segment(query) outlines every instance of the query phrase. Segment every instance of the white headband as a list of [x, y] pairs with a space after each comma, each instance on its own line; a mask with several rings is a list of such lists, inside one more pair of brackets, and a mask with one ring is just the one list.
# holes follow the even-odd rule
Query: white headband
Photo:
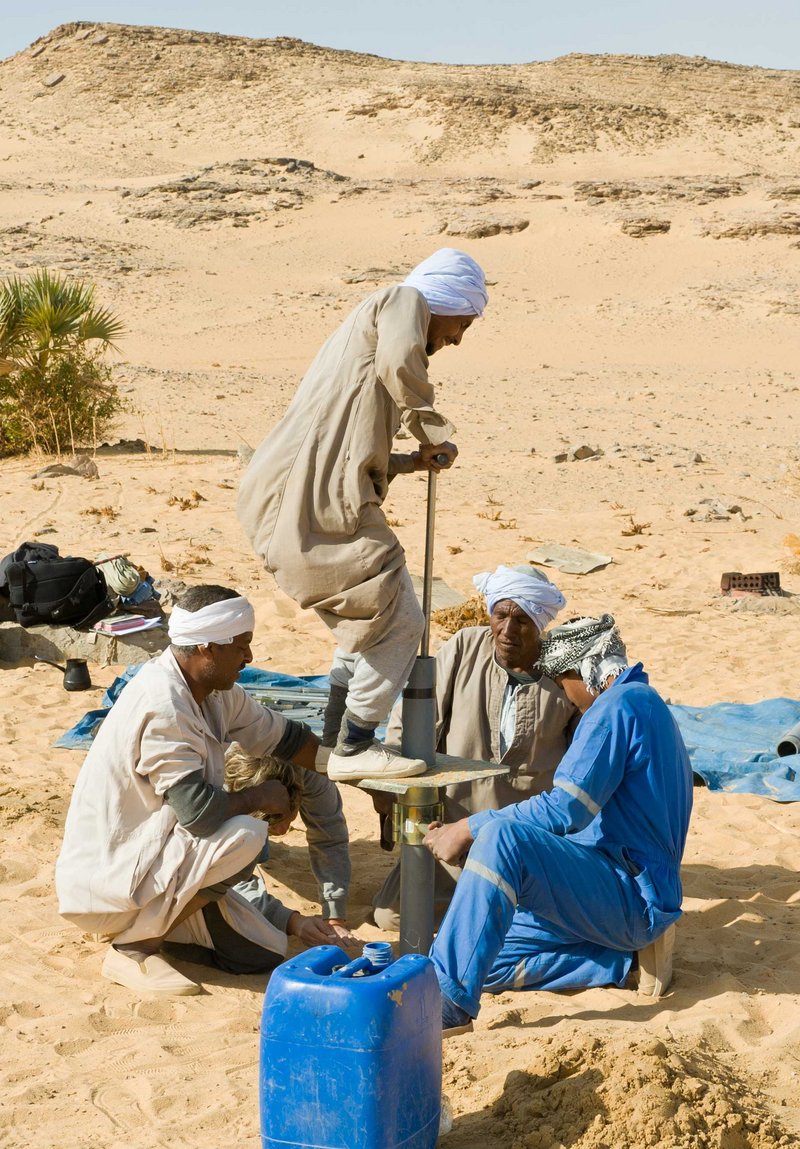
[[236, 636], [248, 632], [252, 633], [255, 625], [254, 609], [246, 598], [240, 596], [215, 602], [196, 611], [188, 611], [177, 606], [173, 608], [170, 618], [168, 632], [171, 643], [178, 646], [193, 646], [214, 643], [220, 645], [230, 644]]

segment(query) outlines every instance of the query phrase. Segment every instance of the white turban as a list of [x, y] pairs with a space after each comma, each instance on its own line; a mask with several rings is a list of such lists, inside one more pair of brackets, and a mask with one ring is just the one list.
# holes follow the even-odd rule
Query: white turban
[[255, 624], [254, 608], [246, 598], [238, 596], [215, 602], [196, 611], [188, 611], [177, 606], [173, 608], [170, 618], [168, 632], [171, 643], [178, 646], [194, 646], [211, 644], [228, 645], [240, 634], [253, 632]]
[[451, 248], [442, 248], [414, 268], [405, 280], [403, 285], [414, 287], [423, 295], [433, 315], [446, 316], [482, 316], [488, 301], [484, 272], [474, 259], [465, 253]]
[[540, 633], [566, 604], [566, 599], [557, 587], [543, 574], [533, 567], [513, 568], [501, 565], [494, 573], [486, 572], [474, 576], [473, 583], [486, 597], [488, 610], [491, 615], [496, 604], [504, 600], [510, 600], [516, 603], [535, 623]]

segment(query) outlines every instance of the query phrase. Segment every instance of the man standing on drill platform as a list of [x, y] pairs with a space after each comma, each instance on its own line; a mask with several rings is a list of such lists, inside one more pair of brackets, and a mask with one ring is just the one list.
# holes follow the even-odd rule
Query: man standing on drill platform
[[[386, 749], [374, 736], [408, 678], [425, 625], [406, 565], [404, 551], [380, 510], [394, 474], [442, 470], [435, 456], [445, 454], [452, 465], [458, 450], [449, 439], [455, 427], [433, 407], [434, 393], [427, 374], [429, 357], [447, 345], [458, 345], [476, 316], [482, 316], [488, 299], [483, 271], [468, 254], [445, 247], [417, 266], [402, 284], [378, 290], [360, 304], [320, 349], [284, 416], [256, 451], [242, 480], [238, 503], [238, 516], [254, 548], [283, 591], [305, 608], [312, 607], [334, 634], [338, 645], [331, 670], [331, 695], [326, 714], [323, 743], [333, 747], [327, 770], [332, 780], [413, 776], [425, 772], [425, 763]], [[392, 453], [392, 442], [402, 423], [421, 445], [410, 455]]]

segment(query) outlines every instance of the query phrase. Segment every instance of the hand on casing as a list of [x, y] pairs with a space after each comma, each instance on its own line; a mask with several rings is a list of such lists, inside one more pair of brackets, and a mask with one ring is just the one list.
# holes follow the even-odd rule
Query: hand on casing
[[457, 822], [445, 825], [437, 822], [431, 823], [428, 831], [422, 843], [438, 860], [451, 864], [456, 864], [468, 851], [474, 839], [470, 833], [468, 819], [462, 819]]

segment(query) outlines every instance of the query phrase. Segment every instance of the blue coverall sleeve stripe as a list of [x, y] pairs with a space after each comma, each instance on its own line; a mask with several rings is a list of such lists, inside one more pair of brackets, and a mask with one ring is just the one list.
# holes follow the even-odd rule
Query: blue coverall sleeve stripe
[[496, 811], [484, 811], [469, 818], [470, 832], [474, 838], [483, 825], [498, 818], [513, 818], [532, 823], [558, 835], [571, 834], [585, 829], [602, 809], [621, 781], [627, 756], [627, 738], [622, 721], [617, 716], [596, 718], [590, 710], [581, 720], [575, 739], [555, 772], [553, 790]]
[[601, 808], [583, 789], [566, 779], [561, 779], [555, 778], [553, 784], [578, 800], [594, 817], [600, 812]]

